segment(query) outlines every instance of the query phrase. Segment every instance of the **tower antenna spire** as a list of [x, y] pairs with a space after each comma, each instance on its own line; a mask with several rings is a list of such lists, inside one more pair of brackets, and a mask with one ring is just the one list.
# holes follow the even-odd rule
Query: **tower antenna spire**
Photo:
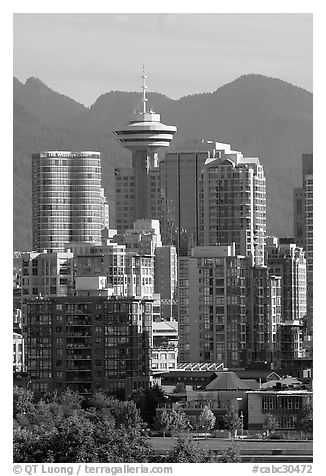
[[147, 87], [146, 82], [147, 77], [145, 73], [145, 67], [143, 63], [143, 75], [142, 73], [143, 83], [142, 87], [143, 93], [142, 101], [143, 105], [143, 113], [144, 115], [147, 111], [146, 104], [147, 101], [146, 96], [146, 91]]

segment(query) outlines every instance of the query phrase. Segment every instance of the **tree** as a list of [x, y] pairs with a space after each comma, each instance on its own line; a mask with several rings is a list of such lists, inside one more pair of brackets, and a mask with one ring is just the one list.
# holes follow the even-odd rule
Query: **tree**
[[165, 440], [166, 432], [170, 429], [171, 417], [171, 411], [166, 408], [165, 408], [159, 413], [158, 418], [158, 424], [159, 428], [161, 428], [163, 432], [163, 437]]
[[301, 431], [305, 433], [312, 434], [313, 432], [313, 405], [314, 404], [310, 403], [309, 404], [305, 406], [298, 412], [296, 421], [295, 422], [295, 428], [297, 431]]
[[240, 463], [242, 460], [241, 455], [237, 449], [233, 446], [229, 446], [222, 454], [218, 456], [218, 462], [223, 463]]
[[236, 431], [242, 427], [242, 422], [236, 411], [231, 412], [229, 410], [224, 417], [224, 421], [227, 428], [230, 432], [235, 434]]
[[174, 433], [179, 434], [183, 432], [184, 432], [190, 428], [190, 424], [188, 419], [184, 412], [180, 410], [176, 410], [172, 409], [170, 413], [170, 424], [171, 434]]
[[263, 428], [266, 430], [267, 434], [268, 437], [270, 433], [270, 432], [274, 432], [277, 427], [277, 425], [278, 423], [276, 418], [271, 414], [267, 414], [265, 417], [263, 424]]
[[20, 413], [24, 414], [25, 413], [29, 412], [34, 406], [33, 402], [34, 398], [34, 395], [32, 391], [24, 388], [15, 386], [13, 389], [13, 410], [14, 416]]
[[208, 431], [214, 427], [216, 420], [216, 418], [214, 414], [208, 407], [209, 406], [205, 406], [200, 414], [199, 419], [199, 426], [205, 430], [203, 431]]
[[139, 408], [141, 417], [143, 421], [147, 423], [152, 428], [156, 414], [156, 410], [158, 406], [166, 401], [166, 397], [164, 391], [157, 384], [152, 387], [138, 390], [133, 393], [130, 398], [132, 400], [136, 403], [137, 408]]
[[62, 394], [47, 395], [46, 400], [40, 400], [37, 404], [31, 403], [30, 393], [28, 394], [27, 405], [25, 396], [19, 392], [16, 396], [16, 400], [22, 396], [23, 405], [18, 406], [19, 410], [29, 410], [18, 413], [17, 407], [14, 419], [14, 461], [19, 463], [30, 462], [40, 463], [45, 462], [90, 462], [94, 463], [105, 462], [151, 462], [154, 451], [143, 434], [142, 422], [139, 416], [139, 411], [133, 401], [123, 402], [99, 394], [95, 396], [92, 402], [94, 406], [82, 408], [82, 398], [70, 391]]
[[190, 435], [185, 434], [180, 436], [177, 441], [173, 448], [169, 451], [166, 458], [164, 462], [175, 463], [206, 463], [217, 462], [217, 459], [212, 452], [206, 450], [201, 448], [198, 444], [194, 442]]

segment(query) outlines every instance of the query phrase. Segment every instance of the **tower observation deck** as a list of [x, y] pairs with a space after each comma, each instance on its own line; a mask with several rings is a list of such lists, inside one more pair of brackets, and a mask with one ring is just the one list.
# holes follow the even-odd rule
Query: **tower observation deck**
[[177, 129], [175, 126], [171, 126], [165, 125], [160, 122], [160, 115], [153, 111], [147, 109], [146, 87], [146, 79], [147, 77], [143, 71], [142, 100], [142, 110], [135, 112], [129, 123], [114, 131], [119, 143], [132, 152], [132, 166], [135, 171], [135, 219], [144, 219], [149, 218], [149, 212], [148, 175], [150, 168], [157, 166], [156, 154], [158, 149], [162, 147], [168, 147]]

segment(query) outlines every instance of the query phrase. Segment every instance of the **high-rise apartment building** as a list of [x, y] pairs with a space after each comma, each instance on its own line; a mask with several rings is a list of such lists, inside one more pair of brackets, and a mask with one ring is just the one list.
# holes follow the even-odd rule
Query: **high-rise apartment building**
[[294, 242], [299, 246], [304, 248], [307, 267], [307, 317], [308, 331], [312, 333], [313, 309], [313, 154], [302, 154], [302, 187], [294, 189]]
[[190, 254], [191, 248], [199, 245], [199, 228], [200, 214], [199, 216], [200, 186], [201, 172], [206, 160], [218, 156], [219, 152], [225, 145], [202, 139], [188, 141], [176, 145], [173, 151], [166, 153], [164, 159], [160, 161], [159, 168], [160, 172], [161, 206], [160, 220], [163, 243], [169, 245], [175, 245], [179, 255], [185, 256]]
[[73, 253], [69, 251], [63, 252], [55, 252], [51, 253], [45, 252], [41, 253], [35, 252], [27, 252], [21, 254], [21, 295], [22, 299], [35, 296], [65, 296], [72, 292], [74, 275], [73, 270]]
[[302, 248], [297, 247], [292, 239], [284, 238], [277, 240], [273, 237], [268, 237], [266, 247], [267, 261], [270, 272], [273, 275], [281, 277], [281, 306], [282, 322], [302, 320], [307, 315], [306, 284], [306, 260]]
[[147, 75], [143, 74], [143, 85], [142, 110], [135, 113], [127, 125], [119, 128], [114, 131], [119, 143], [132, 152], [132, 168], [115, 169], [116, 210], [117, 229], [119, 233], [131, 228], [136, 220], [143, 219], [158, 218], [159, 200], [159, 182], [157, 150], [162, 147], [168, 147], [176, 130], [176, 126], [168, 126], [161, 123], [159, 114], [147, 109], [146, 87], [145, 80]]
[[239, 152], [231, 150], [229, 145], [221, 152], [219, 158], [209, 159], [205, 162], [202, 175], [202, 185], [200, 205], [200, 243], [206, 246], [228, 245], [234, 242], [237, 254], [251, 257], [252, 263], [258, 266], [264, 265], [264, 244], [266, 232], [266, 181], [263, 168], [258, 158], [246, 158]]
[[72, 297], [30, 298], [27, 303], [27, 341], [26, 362], [31, 381], [31, 389], [38, 392], [61, 391], [67, 388], [85, 395], [89, 395], [101, 390], [112, 393], [123, 389], [127, 396], [136, 388], [149, 386], [150, 382], [150, 349], [152, 345], [152, 302], [133, 298], [113, 298], [93, 296], [76, 296]]
[[32, 184], [33, 230], [33, 250], [38, 251], [47, 250], [51, 252], [63, 252], [70, 242], [101, 243], [101, 232], [104, 227], [105, 207], [101, 185], [101, 169], [100, 152], [89, 152], [47, 151], [32, 155], [32, 167], [33, 171]]
[[236, 255], [234, 246], [198, 247], [193, 248], [192, 256], [179, 257], [179, 352], [180, 362], [221, 362], [227, 367], [237, 368], [245, 365], [247, 338], [247, 286], [247, 271], [249, 264], [249, 258]]
[[176, 250], [175, 246], [162, 246], [155, 249], [155, 293], [160, 294], [161, 302], [161, 316], [163, 319], [170, 320], [176, 319], [177, 315], [177, 278], [178, 262]]

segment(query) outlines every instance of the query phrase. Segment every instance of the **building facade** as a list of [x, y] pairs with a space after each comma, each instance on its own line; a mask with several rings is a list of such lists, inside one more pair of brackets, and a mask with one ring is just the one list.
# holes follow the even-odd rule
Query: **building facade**
[[161, 304], [161, 318], [168, 320], [174, 320], [177, 316], [177, 306], [178, 262], [176, 247], [172, 246], [164, 246], [155, 248], [155, 293], [160, 294]]
[[202, 176], [202, 186], [200, 208], [200, 216], [201, 244], [207, 246], [235, 244], [237, 254], [251, 257], [252, 263], [258, 266], [264, 265], [264, 247], [266, 231], [266, 181], [263, 168], [258, 158], [246, 158], [239, 152], [231, 150], [229, 146], [220, 152], [220, 158], [206, 160]]
[[32, 155], [32, 168], [33, 172], [32, 183], [33, 235], [33, 250], [38, 251], [47, 250], [51, 252], [63, 252], [70, 242], [101, 243], [101, 232], [104, 227], [105, 209], [105, 202], [101, 185], [101, 161], [99, 152], [47, 151]]
[[236, 368], [244, 365], [246, 356], [247, 336], [247, 300], [246, 277], [249, 264], [247, 258], [235, 254], [234, 246], [217, 246], [215, 247], [198, 247], [194, 248], [192, 257], [179, 257], [179, 348], [180, 362], [222, 362], [227, 367]]
[[73, 253], [69, 251], [64, 252], [42, 252], [44, 253], [33, 252], [21, 253], [21, 295], [22, 299], [35, 296], [65, 296], [72, 292], [74, 282], [73, 257]]
[[160, 217], [163, 243], [167, 245], [172, 245], [176, 246], [178, 254], [184, 256], [189, 255], [192, 247], [199, 245], [199, 191], [201, 172], [206, 160], [211, 157], [215, 157], [216, 151], [216, 143], [200, 139], [186, 142], [175, 146], [175, 151], [166, 153], [164, 159], [160, 161], [159, 167], [160, 173], [161, 212]]
[[301, 320], [306, 317], [307, 311], [306, 288], [306, 260], [302, 248], [297, 247], [292, 239], [282, 238], [275, 242], [268, 237], [266, 247], [268, 266], [272, 275], [280, 276], [282, 289], [281, 298], [281, 305], [282, 321]]
[[302, 154], [302, 187], [294, 189], [294, 242], [304, 249], [305, 253], [307, 268], [307, 316], [308, 332], [312, 333], [313, 323], [313, 154]]
[[249, 391], [247, 392], [248, 404], [248, 430], [262, 430], [266, 416], [272, 414], [277, 423], [277, 431], [293, 431], [297, 416], [301, 409], [312, 402], [312, 392], [305, 390], [296, 390], [261, 390]]
[[95, 296], [77, 296], [73, 297], [32, 298], [27, 301], [27, 367], [31, 380], [31, 389], [37, 392], [62, 391], [69, 388], [86, 396], [101, 390], [113, 393], [120, 389], [129, 394], [134, 389], [148, 386], [150, 382], [150, 354], [152, 330], [152, 301], [127, 298], [111, 298]]

